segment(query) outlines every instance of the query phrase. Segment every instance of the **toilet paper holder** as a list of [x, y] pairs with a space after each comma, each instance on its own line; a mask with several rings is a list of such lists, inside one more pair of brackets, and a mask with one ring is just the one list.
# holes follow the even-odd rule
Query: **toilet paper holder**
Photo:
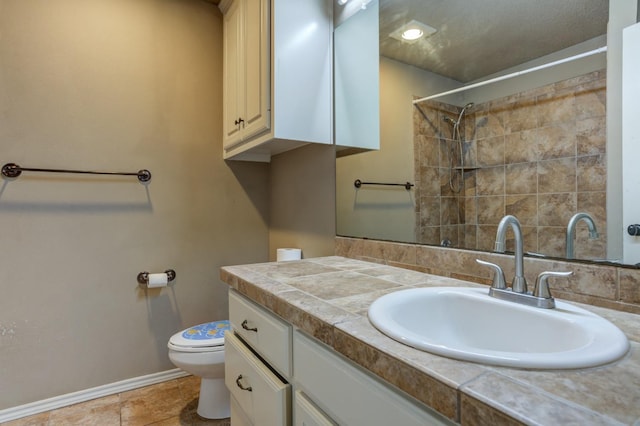
[[[149, 272], [144, 271], [146, 272], [140, 272], [137, 276], [137, 280], [139, 284], [139, 287], [143, 288], [147, 288], [148, 287], [149, 279]], [[164, 271], [165, 274], [167, 274], [168, 282], [170, 282], [174, 280], [176, 276], [176, 272], [172, 269], [169, 269]]]

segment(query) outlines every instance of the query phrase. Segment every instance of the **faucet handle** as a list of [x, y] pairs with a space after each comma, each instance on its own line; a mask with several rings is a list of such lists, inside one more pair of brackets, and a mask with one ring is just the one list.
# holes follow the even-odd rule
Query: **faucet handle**
[[566, 277], [572, 275], [572, 271], [563, 272], [545, 271], [540, 274], [537, 278], [533, 293], [533, 296], [546, 299], [551, 299], [552, 297], [549, 287], [548, 282], [548, 277]]
[[506, 289], [506, 283], [504, 273], [499, 265], [488, 262], [478, 259], [476, 259], [476, 262], [482, 265], [490, 267], [494, 270], [494, 274], [493, 279], [492, 288], [501, 289]]

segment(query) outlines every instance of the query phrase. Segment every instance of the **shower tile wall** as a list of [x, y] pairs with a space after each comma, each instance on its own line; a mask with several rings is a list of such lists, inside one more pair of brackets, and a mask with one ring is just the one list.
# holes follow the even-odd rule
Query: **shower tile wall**
[[[461, 108], [437, 102], [423, 102], [414, 111], [414, 138], [416, 187], [416, 240], [421, 243], [440, 244], [445, 240], [455, 247], [492, 250], [498, 223], [505, 214], [514, 214], [522, 224], [526, 251], [564, 257], [566, 225], [573, 214], [583, 211], [592, 214], [600, 234], [599, 240], [589, 240], [586, 224], [580, 221], [577, 228], [575, 258], [604, 259], [606, 250], [606, 127], [605, 119], [606, 73], [602, 70], [468, 108], [460, 128], [464, 138], [464, 184], [459, 192], [452, 190], [449, 183], [449, 166], [453, 126], [443, 117], [458, 118]], [[461, 165], [458, 152], [454, 152], [454, 165]], [[508, 249], [513, 249], [512, 241], [508, 241]], [[454, 190], [460, 184], [454, 179]]]

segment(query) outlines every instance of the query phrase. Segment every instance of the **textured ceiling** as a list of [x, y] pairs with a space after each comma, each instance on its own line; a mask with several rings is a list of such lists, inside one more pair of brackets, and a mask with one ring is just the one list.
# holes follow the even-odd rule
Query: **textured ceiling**
[[[380, 54], [462, 82], [469, 82], [607, 33], [608, 0], [380, 0]], [[392, 31], [414, 19], [436, 28], [438, 32], [428, 38], [424, 38], [412, 44], [406, 43], [387, 37]]]

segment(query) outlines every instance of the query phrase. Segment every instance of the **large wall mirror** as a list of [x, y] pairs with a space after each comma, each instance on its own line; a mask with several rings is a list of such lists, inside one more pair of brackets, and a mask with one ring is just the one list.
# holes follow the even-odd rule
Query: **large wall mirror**
[[[532, 256], [622, 262], [620, 207], [611, 202], [622, 193], [616, 176], [621, 154], [607, 146], [607, 106], [612, 88], [607, 87], [607, 47], [611, 53], [607, 32], [610, 10], [608, 0], [542, 0], [534, 2], [448, 0], [382, 0], [368, 4], [379, 8], [380, 150], [337, 157], [337, 235], [492, 251], [499, 220], [508, 213], [516, 216], [523, 226], [525, 249]], [[397, 37], [405, 24], [423, 24], [424, 37], [410, 42]], [[354, 185], [355, 181], [401, 185]], [[635, 23], [637, 10], [636, 0], [627, 1], [633, 5]], [[414, 184], [406, 190], [404, 183]]]

